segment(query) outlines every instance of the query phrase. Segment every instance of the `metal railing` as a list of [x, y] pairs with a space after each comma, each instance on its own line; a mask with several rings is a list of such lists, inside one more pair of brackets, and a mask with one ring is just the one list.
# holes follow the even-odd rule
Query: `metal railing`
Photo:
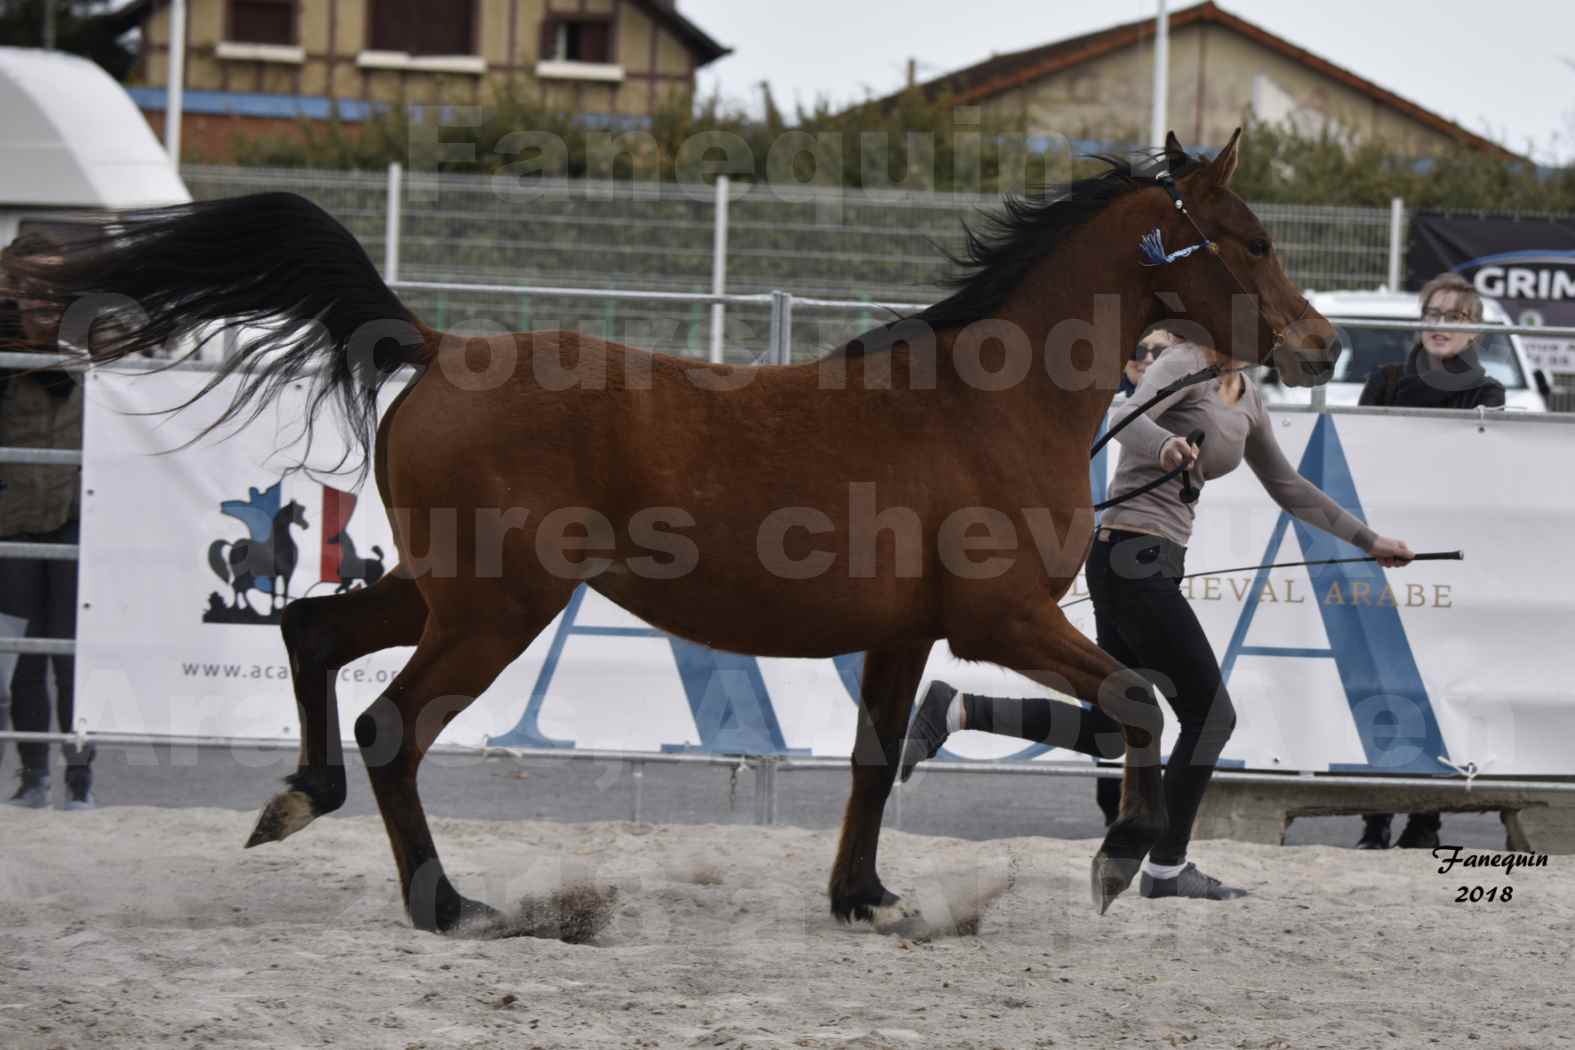
[[[732, 754], [643, 752], [584, 749], [549, 749], [438, 744], [426, 753], [437, 756], [485, 759], [502, 755], [523, 760], [616, 763], [629, 768], [631, 784], [629, 820], [639, 823], [645, 819], [645, 767], [649, 765], [682, 765], [748, 771], [755, 778], [753, 798], [754, 823], [769, 826], [778, 823], [780, 784], [778, 774], [800, 771], [847, 771], [851, 758]], [[1397, 788], [1441, 790], [1468, 794], [1477, 790], [1558, 794], [1575, 792], [1575, 781], [1496, 779], [1468, 775], [1431, 777], [1354, 775], [1342, 773], [1272, 773], [1218, 768], [1212, 776], [1213, 781], [1270, 786], [1337, 786], [1350, 789]], [[81, 731], [74, 733], [0, 732], [0, 738], [23, 742], [70, 743], [80, 748], [90, 743], [101, 748], [172, 747], [297, 751], [298, 740], [181, 736]], [[1124, 775], [1121, 767], [1081, 762], [1026, 762], [953, 759], [927, 762], [918, 769], [920, 779], [929, 775], [990, 775], [1119, 779]], [[901, 829], [905, 791], [893, 791], [888, 812], [890, 827]]]
[[[662, 334], [640, 346], [724, 360], [723, 335], [731, 315], [747, 324], [769, 324], [761, 304], [688, 299], [607, 300], [588, 310], [585, 296], [557, 298], [552, 288], [647, 288], [692, 293], [766, 295], [773, 289], [792, 288], [808, 297], [850, 296], [856, 301], [844, 326], [828, 320], [826, 337], [800, 348], [846, 340], [876, 323], [872, 312], [891, 301], [940, 298], [946, 264], [936, 247], [955, 254], [965, 247], [964, 224], [1000, 207], [1000, 195], [759, 184], [718, 178], [712, 185], [434, 174], [406, 171], [396, 163], [383, 173], [185, 166], [182, 175], [198, 200], [268, 190], [290, 190], [311, 199], [348, 226], [391, 281], [410, 280], [411, 308], [444, 330], [460, 315], [510, 316], [508, 327], [524, 331], [544, 316], [557, 328], [608, 331], [619, 322], [649, 323]], [[1294, 280], [1319, 289], [1398, 286], [1404, 231], [1404, 204], [1395, 200], [1389, 208], [1255, 204]], [[504, 284], [542, 286], [534, 301], [490, 298]]]

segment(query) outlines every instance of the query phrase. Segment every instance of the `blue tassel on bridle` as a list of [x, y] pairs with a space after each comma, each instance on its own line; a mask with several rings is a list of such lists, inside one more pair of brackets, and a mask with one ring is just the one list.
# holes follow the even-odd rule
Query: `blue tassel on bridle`
[[1197, 243], [1170, 253], [1166, 253], [1162, 240], [1161, 231], [1156, 227], [1140, 238], [1140, 253], [1144, 260], [1143, 265], [1153, 267], [1165, 265], [1183, 258], [1203, 248], [1211, 247], [1210, 242], [1205, 241]]

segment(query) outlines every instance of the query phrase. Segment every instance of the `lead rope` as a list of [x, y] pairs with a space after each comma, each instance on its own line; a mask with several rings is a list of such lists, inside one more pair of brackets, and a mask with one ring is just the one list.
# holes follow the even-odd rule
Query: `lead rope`
[[[1161, 266], [1171, 264], [1204, 248], [1220, 262], [1242, 293], [1257, 300], [1224, 258], [1217, 242], [1208, 237], [1186, 207], [1173, 178], [1167, 172], [1156, 177], [1156, 181], [1172, 199], [1175, 209], [1185, 218], [1201, 239], [1200, 243], [1172, 252], [1165, 252], [1161, 232], [1157, 227], [1140, 239], [1139, 250], [1147, 266]], [[1223, 373], [1242, 370], [1246, 367], [1227, 369], [1215, 365], [1182, 377], [1164, 388], [1099, 438], [1091, 448], [1091, 459], [1097, 456], [1101, 449], [1136, 417], [1172, 395], [1191, 386], [1217, 378]], [[1093, 509], [1099, 512], [1145, 494], [1185, 473], [1189, 467], [1185, 463], [1138, 488], [1095, 505]], [[1311, 306], [1304, 295], [1301, 310], [1292, 322], [1273, 330], [1276, 346], [1283, 344], [1285, 331], [1299, 322]], [[1188, 483], [1183, 491], [1193, 491]], [[1257, 311], [1263, 316], [1261, 304]]]
[[[1106, 444], [1137, 417], [1169, 397], [1187, 388], [1217, 378], [1223, 373], [1235, 372], [1240, 369], [1226, 369], [1216, 364], [1181, 377], [1162, 389], [1140, 406], [1126, 415], [1095, 442], [1091, 449], [1091, 459], [1095, 458]], [[1186, 462], [1137, 488], [1094, 505], [1093, 510], [1097, 512], [1113, 507], [1147, 493], [1184, 474], [1188, 469]], [[1194, 444], [1201, 443], [1202, 437], [1201, 432], [1195, 432], [1196, 440], [1189, 438]]]
[[[1172, 199], [1174, 206], [1201, 238], [1199, 243], [1171, 252], [1165, 251], [1161, 231], [1156, 227], [1140, 239], [1139, 250], [1146, 266], [1156, 267], [1171, 264], [1203, 248], [1218, 260], [1244, 295], [1257, 300], [1225, 259], [1217, 242], [1208, 237], [1187, 208], [1169, 172], [1156, 176], [1156, 181]], [[1182, 377], [1162, 389], [1136, 409], [1130, 412], [1093, 444], [1090, 454], [1092, 460], [1105, 445], [1137, 417], [1172, 395], [1199, 383], [1207, 382], [1225, 374], [1244, 370], [1248, 365], [1230, 369], [1215, 365]], [[1184, 477], [1182, 500], [1189, 503], [1195, 501], [1197, 493], [1186, 474], [1189, 466], [1184, 462], [1178, 467], [1135, 489], [1096, 504], [1092, 510], [1100, 512], [1150, 492], [1179, 476]], [[1301, 309], [1294, 321], [1273, 330], [1276, 347], [1283, 343], [1286, 330], [1300, 322], [1310, 307], [1310, 302], [1303, 296]], [[1194, 444], [1201, 443], [1202, 435], [1194, 431], [1198, 440], [1187, 439]], [[1257, 307], [1260, 317], [1265, 320], [1260, 303]]]
[[[1171, 176], [1167, 172], [1156, 179], [1172, 199], [1176, 208], [1202, 239], [1200, 243], [1172, 252], [1165, 252], [1160, 231], [1156, 228], [1140, 240], [1140, 253], [1148, 266], [1167, 265], [1192, 254], [1202, 247], [1217, 259], [1245, 295], [1253, 295], [1221, 255], [1218, 244], [1207, 236], [1187, 209]], [[1244, 368], [1228, 369], [1215, 365], [1182, 377], [1168, 385], [1125, 417], [1097, 440], [1091, 448], [1091, 460], [1114, 437], [1137, 417], [1172, 395], [1192, 386]], [[1181, 579], [1281, 568], [1372, 562], [1377, 562], [1376, 556], [1264, 564], [1186, 574]], [[1140, 496], [1181, 475], [1189, 468], [1184, 464], [1139, 488], [1094, 505], [1097, 512]], [[1414, 554], [1412, 561], [1441, 560], [1463, 560], [1463, 551]], [[1311, 303], [1303, 295], [1301, 312], [1288, 324], [1274, 330], [1276, 347], [1283, 342], [1285, 331], [1301, 321]], [[1468, 784], [1475, 775], [1475, 765], [1469, 762], [1466, 767], [1453, 767], [1467, 776]], [[1091, 595], [1058, 605], [1063, 609], [1091, 600]], [[1201, 440], [1201, 433], [1195, 431], [1187, 440]], [[1446, 758], [1440, 756], [1439, 761], [1453, 766]], [[1184, 489], [1191, 490], [1190, 479]]]

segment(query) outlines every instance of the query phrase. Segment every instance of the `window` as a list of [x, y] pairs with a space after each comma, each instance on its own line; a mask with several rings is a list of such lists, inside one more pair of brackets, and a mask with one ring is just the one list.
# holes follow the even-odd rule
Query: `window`
[[372, 0], [369, 46], [373, 51], [402, 52], [414, 55], [468, 55], [474, 53], [473, 30], [474, 0], [435, 2], [428, 0]]
[[[1343, 348], [1333, 377], [1336, 382], [1364, 383], [1371, 374], [1380, 367], [1391, 364], [1403, 364], [1417, 341], [1418, 333], [1411, 331], [1365, 329], [1351, 327], [1342, 329]], [[1475, 347], [1485, 372], [1509, 390], [1525, 389], [1527, 384], [1510, 341], [1506, 335], [1495, 333], [1480, 337]]]
[[296, 44], [296, 0], [229, 0], [226, 41], [288, 46]]
[[612, 25], [610, 17], [575, 17], [550, 17], [543, 22], [540, 59], [544, 61], [561, 61], [606, 64], [614, 61], [612, 54]]

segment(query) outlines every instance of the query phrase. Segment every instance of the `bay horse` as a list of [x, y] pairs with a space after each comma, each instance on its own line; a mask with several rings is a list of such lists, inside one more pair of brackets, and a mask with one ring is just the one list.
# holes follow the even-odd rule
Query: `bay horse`
[[[304, 198], [275, 192], [131, 214], [89, 249], [23, 267], [63, 303], [128, 296], [138, 310], [77, 340], [101, 363], [162, 346], [206, 325], [238, 327], [240, 384], [218, 427], [249, 407], [253, 417], [283, 383], [311, 376], [308, 428], [327, 397], [338, 398], [394, 525], [399, 564], [369, 588], [290, 603], [281, 620], [304, 737], [298, 769], [264, 809], [247, 846], [285, 839], [346, 800], [333, 670], [378, 649], [415, 645], [410, 661], [353, 725], [399, 872], [403, 902], [416, 928], [446, 932], [497, 913], [461, 895], [446, 877], [417, 792], [417, 769], [440, 732], [555, 618], [581, 580], [652, 625], [711, 647], [764, 656], [815, 658], [866, 652], [850, 792], [828, 888], [833, 915], [883, 925], [909, 914], [877, 874], [878, 834], [917, 689], [933, 644], [944, 638], [960, 659], [995, 663], [1110, 712], [1122, 723], [1126, 753], [1121, 810], [1091, 864], [1091, 891], [1101, 911], [1126, 888], [1165, 823], [1159, 756], [1161, 715], [1152, 686], [1087, 640], [1056, 606], [1080, 569], [1094, 532], [1087, 454], [1138, 338], [1160, 323], [1245, 362], [1273, 362], [1291, 386], [1326, 382], [1338, 350], [1333, 330], [1289, 282], [1263, 224], [1229, 187], [1241, 131], [1211, 161], [1186, 154], [1172, 135], [1165, 151], [1133, 163], [1105, 157], [1106, 170], [1048, 195], [1008, 199], [1003, 217], [970, 237], [955, 293], [921, 313], [886, 324], [812, 363], [747, 368], [669, 357], [558, 330], [475, 338], [431, 330], [401, 304], [348, 231]], [[378, 421], [377, 388], [404, 365], [418, 372]], [[1148, 247], [1199, 239], [1207, 251], [1148, 254]]]

